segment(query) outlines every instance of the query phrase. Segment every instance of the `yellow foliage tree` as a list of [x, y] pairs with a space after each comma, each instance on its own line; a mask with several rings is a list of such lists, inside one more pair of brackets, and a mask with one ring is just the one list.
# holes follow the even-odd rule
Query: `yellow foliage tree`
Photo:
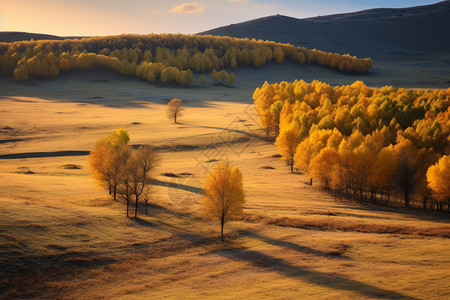
[[339, 153], [335, 149], [326, 147], [322, 149], [319, 154], [312, 159], [310, 163], [311, 176], [320, 180], [323, 185], [328, 190], [331, 182], [333, 178], [333, 171], [339, 162]]
[[373, 167], [368, 179], [371, 190], [371, 201], [373, 202], [374, 197], [377, 196], [373, 193], [378, 190], [381, 196], [381, 201], [384, 195], [386, 202], [390, 194], [393, 185], [395, 170], [395, 162], [393, 150], [393, 146], [389, 146], [382, 149], [377, 155], [373, 163]]
[[395, 163], [396, 168], [395, 177], [397, 185], [404, 197], [405, 202], [405, 206], [408, 207], [409, 205], [411, 195], [418, 184], [418, 181], [416, 177], [419, 168], [418, 163], [418, 152], [412, 142], [408, 139], [401, 138], [398, 142], [394, 147], [394, 151]]
[[117, 188], [119, 184], [121, 174], [125, 166], [130, 155], [131, 148], [127, 144], [129, 140], [128, 132], [124, 129], [120, 128], [105, 137], [99, 139], [96, 143], [88, 158], [88, 163], [93, 177], [98, 181], [101, 186], [108, 188], [110, 196], [112, 193], [115, 201], [116, 200]]
[[231, 167], [228, 162], [219, 162], [217, 166], [211, 171], [206, 179], [204, 190], [204, 196], [203, 207], [207, 216], [211, 218], [219, 220], [221, 225], [221, 241], [223, 241], [223, 230], [225, 222], [242, 213], [243, 205], [245, 202], [245, 197], [242, 174], [237, 166]]
[[300, 129], [299, 125], [297, 121], [292, 121], [288, 126], [280, 128], [280, 133], [276, 139], [275, 144], [283, 158], [287, 160], [288, 164], [290, 167], [292, 174], [293, 172], [294, 161], [294, 157], [296, 150], [297, 146], [300, 141]]
[[[428, 185], [431, 189], [435, 198], [440, 201], [450, 201], [450, 155], [443, 155], [437, 163], [429, 167], [426, 175], [427, 177]], [[447, 207], [449, 210], [450, 203], [447, 203], [449, 206]]]
[[274, 58], [276, 63], [281, 64], [283, 62], [284, 58], [284, 53], [281, 47], [276, 47], [273, 52], [273, 56]]

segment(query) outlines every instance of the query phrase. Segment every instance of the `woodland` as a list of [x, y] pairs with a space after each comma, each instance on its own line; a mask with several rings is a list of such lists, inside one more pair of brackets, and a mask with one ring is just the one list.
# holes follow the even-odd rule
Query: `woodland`
[[97, 37], [57, 41], [52, 40], [30, 41], [24, 41], [9, 43], [0, 43], [0, 71], [2, 75], [13, 75], [17, 81], [26, 81], [30, 78], [46, 78], [55, 77], [64, 72], [75, 69], [84, 70], [95, 68], [105, 68], [117, 72], [142, 78], [150, 82], [161, 81], [162, 83], [177, 84], [185, 86], [191, 84], [194, 80], [194, 72], [211, 72], [211, 77], [214, 82], [224, 82], [231, 85], [234, 81], [234, 76], [223, 69], [234, 69], [240, 66], [248, 66], [259, 67], [268, 63], [273, 62], [280, 64], [286, 59], [299, 64], [311, 64], [325, 67], [348, 73], [366, 73], [372, 66], [372, 60], [368, 58], [361, 59], [347, 54], [328, 53], [318, 50], [267, 41], [216, 36], [207, 36], [172, 34], [152, 34], [148, 35], [128, 35]]
[[402, 199], [405, 206], [421, 206], [425, 209], [437, 209], [450, 211], [450, 174], [449, 153], [450, 131], [450, 88], [446, 90], [396, 89], [391, 86], [376, 88], [367, 87], [362, 81], [357, 81], [352, 84], [334, 87], [319, 81], [309, 83], [299, 80], [294, 82], [266, 83], [254, 91], [253, 98], [259, 114], [262, 127], [266, 129], [267, 135], [275, 135], [277, 148], [293, 172], [294, 168], [309, 175], [313, 179], [319, 180], [326, 189], [335, 191], [338, 195], [361, 201], [368, 199], [373, 203], [390, 204], [397, 203]]

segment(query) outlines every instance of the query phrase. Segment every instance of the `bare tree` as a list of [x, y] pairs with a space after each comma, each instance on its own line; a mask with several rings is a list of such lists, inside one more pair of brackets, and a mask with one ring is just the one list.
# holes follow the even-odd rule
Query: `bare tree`
[[181, 116], [184, 109], [184, 108], [182, 105], [182, 100], [177, 98], [173, 98], [168, 104], [167, 113], [169, 119], [173, 119], [175, 124], [176, 122], [177, 124], [177, 118]]
[[[129, 215], [129, 207], [131, 200], [132, 196], [131, 185], [131, 180], [130, 176], [132, 171], [131, 171], [129, 167], [130, 165], [127, 160], [120, 172], [119, 177], [119, 179], [117, 187], [117, 192], [120, 197], [124, 200], [126, 201], [126, 208], [127, 218]], [[130, 154], [131, 156], [131, 152], [130, 150]]]
[[157, 153], [149, 146], [142, 146], [135, 150], [129, 161], [127, 169], [128, 169], [127, 175], [129, 182], [129, 187], [132, 195], [135, 199], [135, 217], [137, 217], [138, 205], [139, 201], [142, 195], [146, 200], [146, 205], [149, 197], [148, 193], [148, 189], [150, 184], [151, 173], [155, 168], [159, 161]]
[[151, 185], [146, 185], [146, 186], [142, 194], [142, 198], [145, 204], [145, 213], [147, 216], [148, 212], [148, 204], [150, 200], [151, 196]]

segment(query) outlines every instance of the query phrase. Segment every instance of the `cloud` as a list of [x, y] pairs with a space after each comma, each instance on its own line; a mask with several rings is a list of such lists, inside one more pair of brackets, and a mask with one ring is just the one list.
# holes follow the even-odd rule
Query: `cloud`
[[244, 3], [248, 1], [246, 0], [227, 0], [230, 2], [240, 3]]
[[184, 3], [180, 5], [174, 7], [168, 12], [173, 13], [199, 13], [204, 11], [204, 7], [196, 3]]

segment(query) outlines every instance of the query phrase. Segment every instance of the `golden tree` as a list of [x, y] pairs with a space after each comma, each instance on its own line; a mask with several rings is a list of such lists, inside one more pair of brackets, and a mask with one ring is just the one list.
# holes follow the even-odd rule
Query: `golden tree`
[[435, 198], [440, 201], [448, 201], [447, 205], [449, 210], [450, 204], [450, 156], [444, 155], [437, 163], [428, 168], [427, 175], [428, 185], [431, 189]]
[[369, 177], [369, 184], [371, 188], [371, 201], [373, 202], [374, 197], [375, 197], [374, 193], [378, 190], [382, 200], [383, 194], [385, 197], [385, 202], [389, 198], [391, 190], [393, 186], [395, 170], [395, 162], [393, 150], [393, 146], [391, 145], [380, 150], [374, 159], [372, 171]]
[[115, 201], [116, 199], [117, 189], [120, 179], [120, 177], [127, 163], [127, 161], [130, 155], [131, 148], [127, 144], [129, 140], [128, 132], [124, 129], [120, 128], [105, 137], [99, 139], [96, 143], [88, 158], [88, 163], [90, 167], [92, 175], [99, 183], [100, 185], [108, 188], [110, 196], [112, 193]]
[[204, 197], [203, 206], [207, 216], [220, 221], [221, 227], [221, 241], [223, 241], [223, 229], [226, 222], [241, 213], [245, 202], [245, 195], [243, 187], [243, 183], [242, 174], [237, 166], [231, 167], [228, 162], [219, 162], [215, 169], [210, 172], [206, 180], [204, 190]]
[[206, 84], [207, 84], [207, 78], [203, 75], [201, 75], [200, 80], [200, 82], [202, 86]]
[[281, 47], [276, 47], [273, 52], [273, 55], [275, 60], [277, 64], [281, 64], [283, 62], [284, 58], [284, 53]]
[[174, 120], [174, 123], [177, 123], [177, 118], [181, 116], [184, 109], [184, 108], [182, 105], [182, 100], [177, 98], [173, 98], [168, 104], [167, 113], [168, 118]]
[[333, 171], [339, 163], [339, 153], [335, 149], [326, 147], [321, 150], [319, 154], [312, 159], [310, 163], [311, 175], [313, 177], [319, 179], [325, 188], [328, 189], [333, 178]]
[[405, 206], [408, 207], [409, 205], [411, 195], [417, 186], [418, 181], [416, 177], [419, 168], [418, 163], [418, 152], [411, 140], [401, 138], [398, 142], [393, 148], [395, 161], [396, 171], [395, 177], [396, 181], [401, 193], [403, 194], [405, 202]]
[[299, 125], [297, 121], [293, 121], [288, 126], [280, 128], [280, 133], [277, 138], [275, 144], [283, 158], [286, 159], [292, 173], [293, 173], [294, 160], [294, 156], [296, 151], [297, 146], [300, 141], [300, 130]]
[[227, 73], [225, 77], [225, 82], [230, 86], [232, 86], [235, 81], [235, 75], [232, 73]]

